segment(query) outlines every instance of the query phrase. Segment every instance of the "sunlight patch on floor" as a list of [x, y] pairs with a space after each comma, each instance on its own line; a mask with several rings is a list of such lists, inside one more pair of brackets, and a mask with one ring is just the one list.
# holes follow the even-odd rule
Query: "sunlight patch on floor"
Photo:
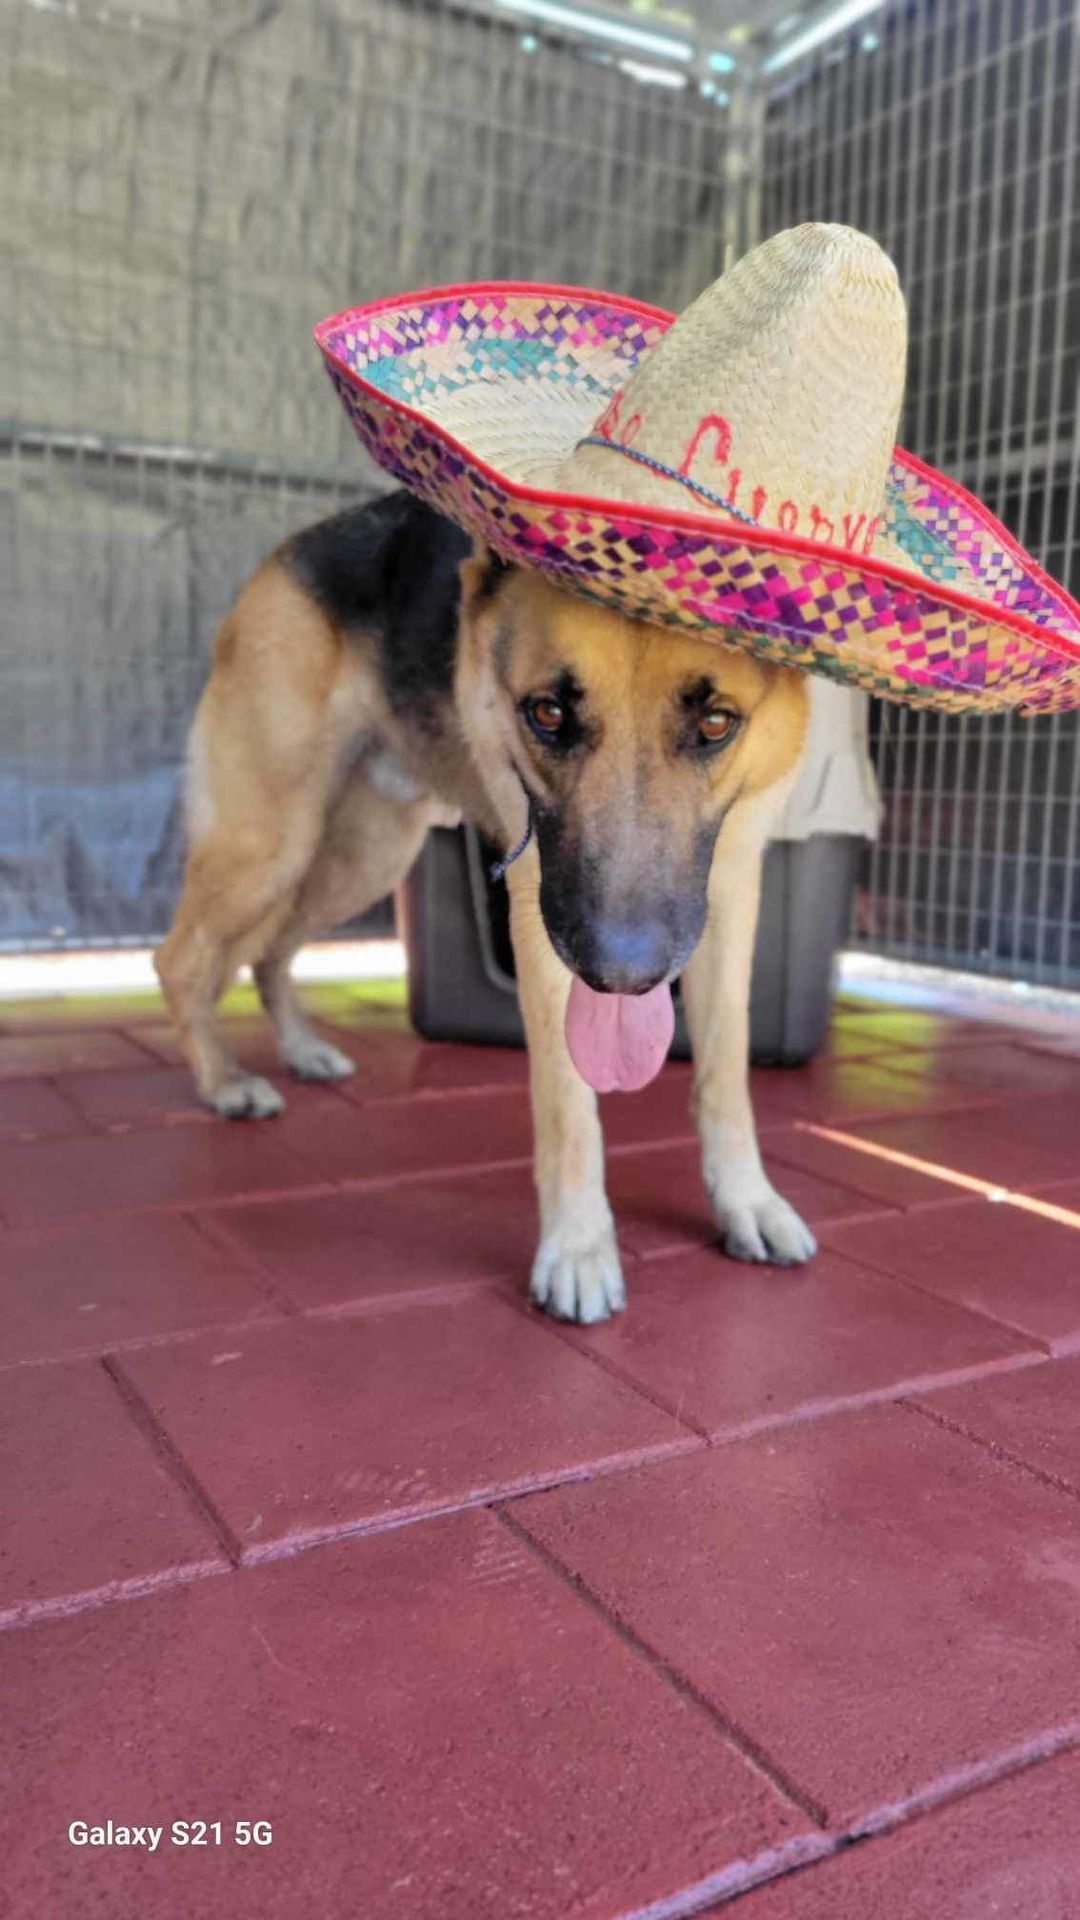
[[1000, 1185], [846, 1132], [803, 1121], [795, 1121], [796, 1128], [817, 1137], [974, 1193], [993, 1203], [1004, 1204], [1075, 1229], [1080, 1229], [1080, 1212], [1059, 1206], [1030, 1195], [1004, 1189]]

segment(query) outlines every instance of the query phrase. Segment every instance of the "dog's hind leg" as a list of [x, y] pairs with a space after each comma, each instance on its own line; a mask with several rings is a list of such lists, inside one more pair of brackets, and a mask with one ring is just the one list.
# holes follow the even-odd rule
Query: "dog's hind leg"
[[594, 1093], [578, 1075], [566, 1046], [564, 1027], [571, 977], [551, 946], [539, 911], [537, 854], [532, 848], [507, 871], [511, 902], [511, 928], [520, 1001], [527, 1034], [534, 1127], [534, 1170], [540, 1205], [541, 1237], [532, 1272], [530, 1292], [534, 1301], [557, 1318], [593, 1324], [626, 1307], [626, 1296], [612, 1218], [604, 1187], [602, 1136]]
[[254, 977], [263, 1003], [274, 1024], [283, 1061], [301, 1078], [326, 1080], [344, 1077], [355, 1071], [354, 1060], [315, 1031], [306, 1016], [290, 974], [290, 963], [303, 942], [363, 912], [394, 889], [417, 857], [429, 827], [447, 818], [446, 810], [428, 795], [404, 802], [386, 798], [362, 771], [355, 774], [332, 807], [317, 852], [283, 923], [254, 968]]
[[282, 1098], [268, 1081], [241, 1068], [222, 1044], [215, 1017], [217, 1003], [240, 967], [272, 941], [282, 920], [288, 916], [297, 885], [318, 841], [319, 820], [306, 807], [283, 823], [263, 822], [262, 830], [216, 831], [194, 849], [188, 864], [184, 890], [171, 933], [154, 958], [161, 984], [202, 1098], [223, 1116], [233, 1118], [266, 1117], [281, 1110]]
[[225, 1049], [216, 1025], [215, 1006], [244, 958], [244, 945], [266, 919], [274, 894], [272, 853], [237, 863], [237, 848], [211, 845], [200, 849], [189, 865], [185, 891], [172, 930], [154, 958], [162, 988], [202, 1099], [222, 1115], [231, 1118], [264, 1117], [280, 1111], [281, 1096], [265, 1078], [245, 1072]]
[[703, 1173], [726, 1253], [737, 1259], [788, 1265], [806, 1261], [816, 1250], [815, 1238], [789, 1203], [772, 1187], [760, 1159], [749, 1086], [749, 1008], [751, 975], [760, 891], [763, 844], [772, 808], [757, 799], [736, 804], [721, 831], [709, 880], [709, 909], [706, 930], [681, 979], [695, 1062], [695, 1102], [703, 1152]]
[[188, 821], [191, 844], [182, 895], [171, 931], [154, 958], [162, 987], [203, 1100], [227, 1117], [256, 1117], [279, 1111], [282, 1098], [265, 1079], [244, 1072], [225, 1050], [215, 1024], [215, 1005], [240, 964], [256, 958], [273, 939], [317, 851], [347, 726], [341, 643], [322, 613], [273, 562], [252, 581], [218, 635], [215, 665], [192, 732], [189, 759]]

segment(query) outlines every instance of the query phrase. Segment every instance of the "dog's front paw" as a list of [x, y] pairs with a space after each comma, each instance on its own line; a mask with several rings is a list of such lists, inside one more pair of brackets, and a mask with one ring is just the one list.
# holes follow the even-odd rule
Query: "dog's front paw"
[[236, 1072], [207, 1097], [208, 1103], [220, 1116], [232, 1119], [270, 1117], [280, 1113], [285, 1104], [282, 1097], [267, 1079], [257, 1075], [250, 1075]]
[[356, 1066], [353, 1060], [341, 1050], [316, 1034], [292, 1042], [285, 1051], [285, 1058], [292, 1071], [301, 1079], [315, 1081], [329, 1081], [348, 1077], [355, 1073]]
[[724, 1250], [731, 1257], [743, 1261], [790, 1266], [808, 1261], [818, 1251], [815, 1237], [790, 1204], [770, 1186], [766, 1185], [763, 1192], [751, 1202], [723, 1202], [714, 1196], [714, 1209]]
[[530, 1298], [555, 1318], [593, 1325], [626, 1308], [626, 1293], [613, 1229], [608, 1228], [587, 1247], [575, 1247], [556, 1231], [543, 1238], [532, 1268]]

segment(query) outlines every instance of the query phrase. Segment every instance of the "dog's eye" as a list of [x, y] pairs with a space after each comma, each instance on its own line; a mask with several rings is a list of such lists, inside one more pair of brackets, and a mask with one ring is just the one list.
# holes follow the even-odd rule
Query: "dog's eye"
[[540, 695], [529, 700], [526, 707], [528, 717], [535, 730], [543, 736], [553, 737], [558, 735], [563, 728], [566, 716], [563, 706], [552, 697]]
[[728, 739], [738, 725], [738, 716], [729, 710], [721, 708], [714, 708], [705, 712], [700, 719], [698, 733], [700, 744], [708, 746], [716, 745]]

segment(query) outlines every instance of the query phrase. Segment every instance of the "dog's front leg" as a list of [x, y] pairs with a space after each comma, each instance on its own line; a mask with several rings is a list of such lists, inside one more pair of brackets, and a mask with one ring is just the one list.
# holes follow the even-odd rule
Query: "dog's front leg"
[[594, 1093], [576, 1073], [563, 1032], [571, 975], [554, 952], [541, 919], [538, 896], [538, 862], [533, 848], [509, 869], [511, 928], [520, 1000], [528, 1043], [534, 1130], [534, 1172], [539, 1198], [541, 1233], [531, 1279], [531, 1298], [555, 1317], [591, 1324], [625, 1308], [626, 1298], [612, 1218], [604, 1187], [602, 1136]]
[[806, 1261], [817, 1250], [813, 1235], [792, 1207], [771, 1185], [760, 1159], [749, 1086], [749, 1012], [751, 975], [760, 890], [764, 827], [752, 813], [739, 820], [736, 807], [722, 830], [711, 868], [707, 928], [683, 976], [683, 994], [695, 1061], [695, 1105], [702, 1144], [704, 1177], [726, 1253], [738, 1259], [787, 1265]]

